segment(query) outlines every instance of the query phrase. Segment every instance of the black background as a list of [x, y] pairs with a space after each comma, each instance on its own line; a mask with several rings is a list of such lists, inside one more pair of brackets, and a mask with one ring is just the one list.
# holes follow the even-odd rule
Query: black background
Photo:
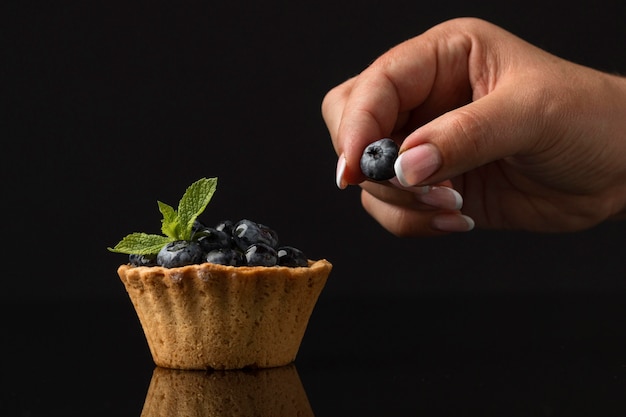
[[582, 233], [555, 235], [475, 231], [469, 234], [432, 239], [397, 239], [382, 229], [360, 207], [358, 186], [341, 192], [334, 184], [336, 157], [320, 113], [320, 103], [328, 89], [357, 73], [386, 49], [448, 18], [470, 15], [487, 19], [564, 58], [610, 72], [626, 72], [624, 49], [626, 5], [621, 1], [579, 2], [339, 1], [270, 2], [61, 1], [4, 3], [2, 74], [3, 184], [4, 264], [13, 271], [0, 290], [1, 299], [98, 297], [125, 298], [114, 269], [125, 257], [105, 250], [131, 231], [160, 232], [157, 199], [175, 206], [187, 185], [201, 177], [219, 177], [218, 190], [203, 217], [209, 224], [224, 219], [249, 218], [275, 227], [283, 241], [302, 248], [312, 258], [328, 258], [336, 268], [323, 296], [437, 292], [612, 291], [626, 289], [625, 224], [611, 223]]
[[140, 415], [154, 366], [134, 312], [115, 271], [126, 257], [106, 250], [131, 231], [160, 232], [157, 199], [175, 206], [187, 185], [202, 177], [219, 177], [218, 189], [203, 218], [208, 223], [246, 217], [272, 226], [284, 241], [301, 248], [312, 258], [328, 258], [335, 266], [310, 322], [296, 364], [316, 416], [357, 415], [527, 416], [624, 415], [626, 411], [626, 300], [625, 223], [610, 222], [580, 233], [550, 235], [478, 230], [439, 238], [398, 239], [385, 231], [360, 207], [358, 187], [338, 191], [334, 182], [336, 158], [319, 110], [322, 98], [331, 87], [356, 74], [387, 49], [446, 19], [462, 16], [482, 17], [559, 56], [606, 71], [626, 74], [626, 4], [622, 1], [447, 1], [429, 2], [388, 0], [332, 1], [66, 1], [10, 1], [2, 3], [0, 74], [2, 157], [2, 259], [5, 270], [0, 288], [0, 315], [3, 327], [0, 414], [28, 416]]

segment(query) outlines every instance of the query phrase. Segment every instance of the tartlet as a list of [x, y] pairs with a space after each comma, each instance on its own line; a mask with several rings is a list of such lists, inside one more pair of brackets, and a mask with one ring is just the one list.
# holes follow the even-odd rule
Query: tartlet
[[159, 201], [159, 209], [163, 215], [161, 230], [163, 235], [131, 233], [109, 251], [127, 254], [129, 262], [119, 266], [117, 271], [137, 314], [154, 361], [160, 367], [180, 369], [210, 369], [217, 370], [278, 367], [294, 362], [314, 307], [333, 266], [325, 259], [313, 261], [297, 248], [279, 245], [278, 234], [267, 226], [245, 219], [236, 223], [223, 221], [214, 228], [207, 227], [198, 219], [215, 191], [217, 178], [202, 178], [187, 188], [176, 209]]

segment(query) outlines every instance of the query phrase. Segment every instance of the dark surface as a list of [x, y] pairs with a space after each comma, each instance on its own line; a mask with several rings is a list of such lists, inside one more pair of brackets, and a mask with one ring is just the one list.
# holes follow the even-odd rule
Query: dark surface
[[[313, 314], [295, 364], [314, 415], [318, 417], [344, 415], [381, 416], [427, 415], [448, 416], [623, 416], [626, 412], [626, 294], [600, 294], [481, 296], [453, 295], [371, 299], [327, 298], [323, 294]], [[133, 309], [128, 299], [113, 303], [94, 300], [78, 302], [3, 305], [0, 311], [4, 320], [2, 345], [3, 369], [1, 375], [0, 414], [4, 416], [140, 416], [154, 367]]]

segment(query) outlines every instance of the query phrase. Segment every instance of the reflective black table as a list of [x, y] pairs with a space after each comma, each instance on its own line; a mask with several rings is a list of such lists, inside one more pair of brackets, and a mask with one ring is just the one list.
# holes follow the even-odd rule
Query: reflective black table
[[64, 300], [4, 303], [0, 309], [3, 320], [0, 416], [40, 416], [273, 415], [331, 416], [346, 415], [373, 416], [622, 416], [626, 415], [626, 293], [560, 294], [429, 294], [408, 298], [320, 298], [294, 365], [262, 371], [196, 372], [166, 370], [154, 366], [133, 308], [124, 293], [119, 299]]

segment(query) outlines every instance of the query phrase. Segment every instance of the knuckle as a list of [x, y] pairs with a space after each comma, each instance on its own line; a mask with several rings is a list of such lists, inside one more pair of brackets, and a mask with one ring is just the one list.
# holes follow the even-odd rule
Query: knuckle
[[490, 126], [483, 116], [467, 106], [456, 111], [449, 120], [446, 129], [451, 140], [446, 140], [445, 143], [450, 148], [443, 152], [447, 155], [458, 155], [463, 159], [471, 159], [477, 163], [488, 162], [482, 160], [490, 154], [490, 149], [493, 145], [494, 136]]

